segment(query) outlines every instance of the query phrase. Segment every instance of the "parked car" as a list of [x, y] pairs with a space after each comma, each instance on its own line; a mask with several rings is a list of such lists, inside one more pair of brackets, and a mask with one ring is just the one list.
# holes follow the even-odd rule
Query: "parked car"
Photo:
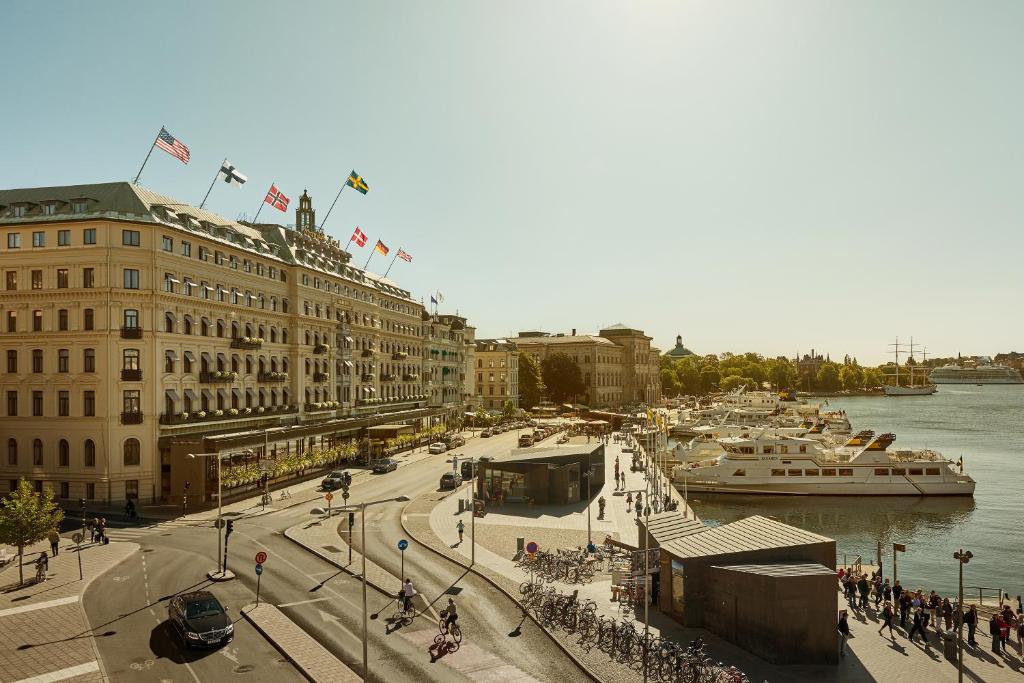
[[[456, 472], [445, 472], [440, 479], [440, 489], [451, 489], [456, 488], [462, 484], [462, 476]], [[471, 463], [463, 463], [467, 465]]]
[[229, 643], [233, 637], [233, 624], [224, 607], [210, 591], [202, 590], [174, 596], [168, 604], [168, 618], [171, 625], [181, 636], [183, 644], [187, 647], [217, 646]]
[[428, 448], [430, 454], [440, 454], [445, 452], [448, 450], [448, 446], [442, 442], [437, 442], [430, 444], [429, 449]]
[[453, 449], [465, 445], [465, 439], [460, 435], [453, 435], [446, 440], [446, 444], [449, 449]]
[[530, 447], [534, 444], [534, 440], [532, 434], [521, 434], [518, 440], [518, 444], [520, 448]]
[[461, 477], [463, 481], [471, 479], [475, 476], [475, 471], [477, 466], [475, 462], [468, 460], [462, 462], [460, 469], [461, 469]]
[[480, 436], [483, 438], [487, 438], [493, 435], [490, 429], [486, 429], [481, 432]]
[[333, 471], [322, 481], [321, 486], [322, 490], [328, 491], [332, 491], [342, 487], [344, 485], [351, 486], [352, 477], [350, 473], [346, 471]]
[[399, 461], [389, 458], [374, 461], [372, 468], [373, 473], [386, 473], [397, 469]]

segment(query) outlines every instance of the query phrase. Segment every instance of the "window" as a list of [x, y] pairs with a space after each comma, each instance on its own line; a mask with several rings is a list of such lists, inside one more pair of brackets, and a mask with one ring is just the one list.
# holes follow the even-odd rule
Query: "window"
[[7, 461], [9, 466], [17, 465], [18, 458], [17, 447], [17, 441], [11, 437], [8, 442], [8, 452]]
[[83, 268], [83, 288], [93, 288], [95, 285], [95, 272], [94, 268], [88, 267]]
[[60, 349], [58, 352], [58, 373], [69, 373], [69, 349]]
[[74, 200], [71, 204], [73, 214], [74, 213], [85, 213], [87, 206], [87, 202], [84, 200]]
[[191, 255], [191, 243], [183, 240], [180, 244], [181, 251], [181, 255], [188, 257], [192, 256]]
[[888, 468], [875, 468], [874, 471], [875, 476], [888, 476], [889, 472]]
[[6, 271], [5, 275], [6, 277], [6, 290], [17, 290], [17, 271]]
[[[63, 467], [69, 467], [70, 453], [70, 447], [68, 441], [64, 439], [60, 439], [58, 447], [58, 466]], [[61, 497], [67, 497], [66, 495]]]
[[68, 269], [63, 268], [61, 269], [57, 269], [57, 288], [68, 288]]
[[31, 270], [31, 288], [34, 290], [39, 290], [43, 288], [43, 270]]
[[745, 469], [741, 469], [734, 470], [733, 476], [746, 476], [746, 474]]
[[8, 248], [13, 249], [20, 248], [21, 244], [21, 238], [20, 233], [8, 233]]
[[803, 472], [801, 469], [788, 469], [787, 472], [787, 476], [802, 476]]
[[84, 466], [89, 467], [95, 467], [95, 444], [91, 439], [87, 439], [84, 444], [83, 455]]
[[775, 477], [776, 476], [785, 476], [785, 470], [783, 469], [771, 469], [771, 476]]
[[45, 247], [45, 232], [41, 231], [34, 231], [32, 234], [32, 247]]
[[7, 373], [16, 373], [18, 364], [18, 354], [17, 350], [7, 350]]
[[140, 246], [140, 232], [132, 230], [122, 230], [122, 244], [125, 246]]
[[123, 327], [131, 329], [139, 328], [139, 312], [135, 309], [125, 309], [123, 313]]
[[906, 475], [906, 470], [903, 468], [894, 468], [893, 467], [892, 472], [893, 475], [902, 476]]
[[936, 476], [940, 475], [940, 469], [938, 468], [934, 468], [928, 467], [930, 468], [926, 468], [925, 474], [929, 476]]
[[853, 468], [838, 468], [838, 476], [853, 476]]
[[140, 370], [140, 353], [138, 349], [123, 349], [123, 361], [122, 370]]
[[123, 269], [123, 278], [124, 282], [123, 287], [126, 289], [139, 289], [139, 270], [135, 269]]
[[96, 371], [95, 366], [96, 366], [95, 359], [95, 349], [88, 348], [83, 350], [83, 371], [86, 372], [91, 373]]
[[91, 390], [84, 391], [83, 402], [83, 416], [95, 416], [95, 391]]
[[32, 412], [33, 416], [43, 416], [43, 392], [37, 390], [32, 392]]
[[87, 228], [83, 230], [83, 244], [88, 245], [94, 245], [97, 243], [96, 238], [96, 228]]
[[125, 390], [123, 393], [123, 413], [137, 413], [141, 412], [141, 394], [140, 390]]
[[58, 206], [56, 202], [50, 202], [41, 205], [42, 214], [47, 216], [51, 216], [56, 215]]
[[33, 323], [32, 325], [33, 331], [42, 331], [43, 328], [42, 323], [43, 319], [43, 315], [41, 310], [33, 310]]
[[817, 469], [807, 469], [805, 470], [804, 471], [804, 476], [818, 476], [819, 474], [819, 470]]
[[40, 349], [34, 349], [32, 352], [32, 373], [43, 373], [43, 351]]
[[58, 309], [58, 329], [61, 331], [67, 331], [69, 323], [68, 322], [68, 313], [67, 309]]
[[95, 483], [86, 483], [86, 498], [89, 500], [95, 500]]
[[171, 237], [167, 236], [162, 236], [162, 249], [166, 252], [173, 252], [173, 241]]
[[70, 498], [70, 484], [67, 482], [60, 482], [60, 492], [59, 497], [62, 499], [66, 499]]
[[7, 416], [18, 416], [18, 396], [17, 391], [7, 391]]
[[123, 447], [123, 462], [124, 466], [136, 466], [140, 464], [140, 443], [138, 439], [132, 438], [126, 440]]
[[58, 246], [69, 246], [71, 243], [70, 230], [58, 230]]
[[43, 466], [43, 447], [41, 439], [35, 439], [33, 442], [33, 466], [39, 467]]
[[86, 330], [94, 330], [94, 309], [88, 308], [83, 310], [83, 328]]
[[909, 475], [912, 476], [920, 476], [923, 474], [923, 470], [919, 468], [913, 468], [909, 469]]

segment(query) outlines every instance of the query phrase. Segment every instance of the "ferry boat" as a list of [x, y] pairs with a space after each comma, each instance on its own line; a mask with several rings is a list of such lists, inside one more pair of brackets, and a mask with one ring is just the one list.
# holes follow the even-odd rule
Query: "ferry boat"
[[1024, 380], [1019, 370], [1001, 365], [980, 365], [976, 367], [966, 367], [951, 364], [934, 368], [929, 375], [929, 380], [934, 384], [974, 384], [978, 385], [991, 384], [1023, 384]]
[[688, 491], [727, 493], [780, 495], [899, 496], [974, 496], [975, 480], [963, 473], [962, 460], [955, 464], [932, 450], [886, 450], [895, 440], [895, 434], [888, 433], [872, 438], [865, 446], [832, 450], [816, 449], [806, 444], [794, 452], [787, 444], [762, 445], [760, 453], [752, 440], [732, 437], [719, 440], [726, 453], [713, 460], [677, 466], [673, 471], [675, 485]]

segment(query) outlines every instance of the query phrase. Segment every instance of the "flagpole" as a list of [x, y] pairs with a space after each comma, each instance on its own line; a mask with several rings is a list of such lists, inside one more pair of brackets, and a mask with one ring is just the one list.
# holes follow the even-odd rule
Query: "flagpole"
[[355, 231], [353, 231], [353, 233], [345, 247], [344, 251], [348, 252], [348, 249], [355, 237]]
[[[159, 138], [159, 132], [158, 135], [155, 137], [150, 149], [146, 156], [142, 165], [139, 170], [137, 175], [132, 184], [137, 184], [142, 172], [150, 157], [152, 152], [155, 147], [155, 143]], [[161, 131], [165, 130], [162, 126]]]
[[211, 192], [214, 185], [220, 173], [220, 171], [227, 162], [226, 157], [222, 162], [222, 164], [215, 175], [208, 190], [201, 203], [199, 209], [202, 210], [208, 197]]
[[[252, 221], [253, 224], [255, 224], [263, 205], [266, 204], [266, 196], [265, 194], [265, 198], [258, 209], [258, 210]], [[271, 186], [273, 187], [277, 181], [273, 181]]]
[[369, 256], [363, 269], [365, 271], [367, 268], [369, 263], [372, 258], [372, 257], [377, 250], [375, 246], [371, 251]]
[[399, 254], [401, 250], [399, 249], [396, 253], [384, 274], [383, 277], [386, 278], [398, 257], [398, 252]]
[[331, 213], [341, 194], [347, 184], [347, 180], [341, 187], [325, 216], [322, 220], [320, 226], [322, 230], [325, 224], [327, 219]]

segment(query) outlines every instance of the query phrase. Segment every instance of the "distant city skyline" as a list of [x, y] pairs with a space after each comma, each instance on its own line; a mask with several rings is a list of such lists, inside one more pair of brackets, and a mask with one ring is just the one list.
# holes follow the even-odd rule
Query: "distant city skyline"
[[[4, 8], [8, 25], [46, 29], [11, 31], [0, 44], [6, 105], [0, 189], [132, 180], [161, 125], [191, 149], [188, 166], [157, 149], [139, 184], [197, 206], [225, 157], [249, 178], [243, 187], [215, 186], [206, 208], [230, 218], [254, 215], [272, 182], [294, 202], [286, 215], [265, 207], [260, 219], [292, 223], [295, 199], [308, 187], [321, 220], [351, 169], [364, 176], [370, 193], [344, 192], [325, 229], [344, 245], [357, 225], [370, 239], [352, 258], [361, 267], [377, 239], [414, 257], [397, 263], [389, 276], [428, 302], [431, 292], [444, 291], [443, 311], [460, 311], [485, 337], [538, 328], [562, 333], [621, 322], [645, 330], [663, 351], [672, 348], [677, 333], [695, 353], [754, 352], [772, 356], [819, 351], [881, 364], [894, 337], [916, 337], [936, 356], [990, 355], [1024, 346], [1024, 319], [1016, 315], [1020, 266], [1024, 93], [1012, 85], [1024, 54], [1016, 29], [1024, 23], [1024, 4], [936, 2], [787, 3], [785, 13], [774, 3], [430, 3], [303, 3], [282, 15], [277, 3], [185, 2], [162, 9], [136, 3], [12, 3]], [[376, 256], [369, 269], [383, 273], [391, 257]], [[165, 28], [168, 22], [187, 25], [187, 36]], [[82, 36], [108, 36], [81, 49]]]

